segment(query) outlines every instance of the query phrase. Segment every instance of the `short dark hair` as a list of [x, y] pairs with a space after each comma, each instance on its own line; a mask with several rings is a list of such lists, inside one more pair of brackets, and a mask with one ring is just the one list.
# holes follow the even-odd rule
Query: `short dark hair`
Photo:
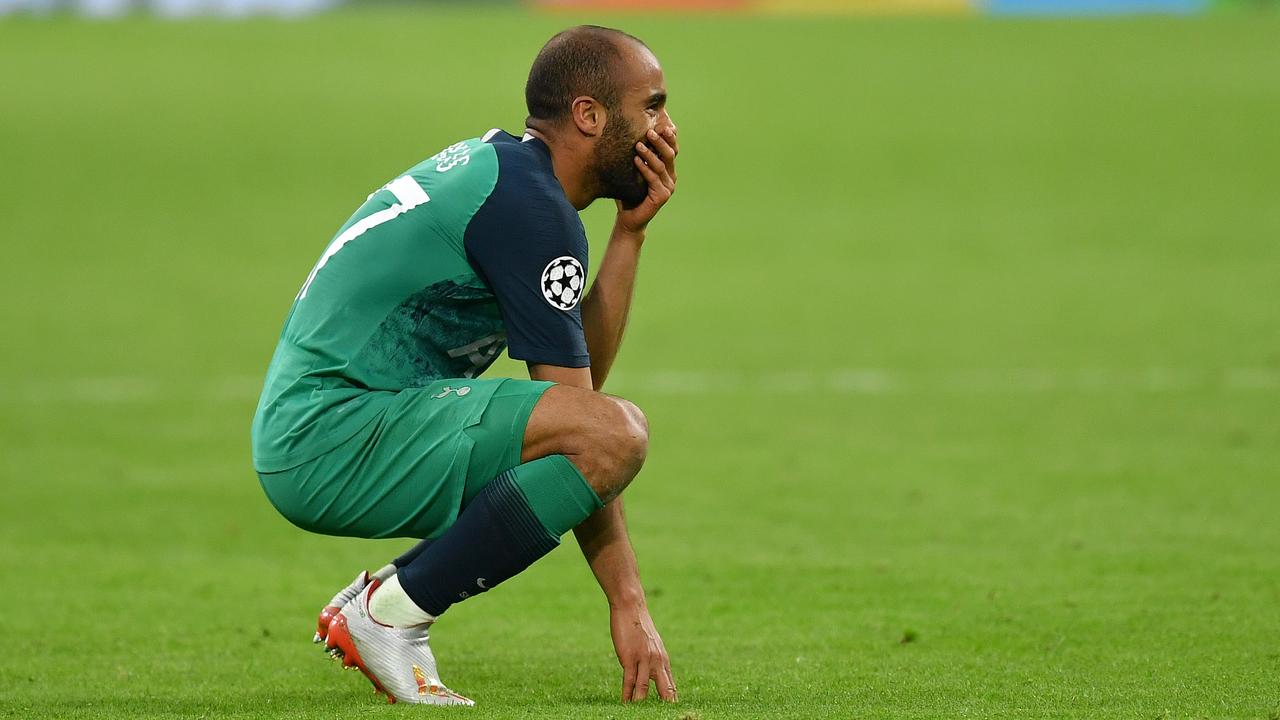
[[642, 41], [620, 30], [591, 25], [582, 25], [565, 30], [552, 37], [543, 47], [533, 62], [525, 89], [525, 96], [529, 119], [559, 122], [569, 116], [574, 97], [591, 96], [611, 111], [618, 107], [619, 99], [616, 67], [622, 56], [620, 41], [627, 39], [646, 47]]

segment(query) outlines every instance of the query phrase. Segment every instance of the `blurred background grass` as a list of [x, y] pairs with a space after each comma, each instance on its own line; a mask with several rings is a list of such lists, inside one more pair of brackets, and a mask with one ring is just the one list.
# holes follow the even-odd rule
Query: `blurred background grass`
[[[294, 530], [265, 503], [250, 468], [247, 422], [288, 302], [328, 238], [369, 191], [442, 146], [496, 126], [520, 130], [523, 80], [536, 49], [558, 28], [585, 20], [620, 26], [648, 41], [663, 61], [683, 142], [680, 193], [651, 230], [628, 341], [609, 389], [637, 400], [655, 430], [650, 465], [629, 494], [633, 534], [684, 696], [683, 707], [618, 708], [603, 605], [573, 547], [559, 551], [502, 590], [453, 609], [435, 638], [446, 682], [479, 699], [482, 717], [1158, 716], [1275, 717], [1280, 621], [1280, 291], [1280, 56], [1276, 18], [1251, 15], [1101, 20], [592, 15], [459, 8], [341, 12], [296, 22], [6, 21], [0, 24], [1, 371], [9, 382], [0, 402], [1, 566], [19, 600], [0, 619], [11, 649], [0, 661], [1, 715], [315, 717], [373, 710], [361, 679], [335, 673], [306, 642], [315, 608], [359, 568], [380, 564], [404, 544], [322, 538]], [[600, 205], [584, 216], [593, 241], [606, 235], [612, 209]]]

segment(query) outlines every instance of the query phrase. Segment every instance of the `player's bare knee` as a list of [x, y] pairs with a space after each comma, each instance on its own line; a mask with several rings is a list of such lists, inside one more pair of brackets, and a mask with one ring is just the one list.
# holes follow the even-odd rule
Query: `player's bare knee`
[[627, 400], [620, 398], [615, 399], [622, 411], [623, 417], [621, 430], [625, 438], [619, 444], [629, 465], [633, 465], [637, 472], [647, 457], [649, 436], [649, 431], [647, 418], [638, 406]]
[[610, 398], [613, 404], [608, 420], [597, 429], [593, 438], [594, 460], [600, 469], [597, 491], [606, 502], [621, 493], [638, 473], [646, 458], [648, 449], [648, 425], [645, 417], [638, 407], [628, 401], [618, 398]]

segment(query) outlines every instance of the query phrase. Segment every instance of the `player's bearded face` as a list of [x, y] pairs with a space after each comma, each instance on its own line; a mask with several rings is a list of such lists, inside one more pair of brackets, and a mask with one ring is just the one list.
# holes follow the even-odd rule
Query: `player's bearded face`
[[596, 148], [594, 167], [601, 197], [620, 200], [626, 208], [638, 206], [647, 196], [648, 186], [634, 164], [635, 145], [643, 139], [643, 131], [637, 131], [621, 112], [615, 112], [610, 116]]

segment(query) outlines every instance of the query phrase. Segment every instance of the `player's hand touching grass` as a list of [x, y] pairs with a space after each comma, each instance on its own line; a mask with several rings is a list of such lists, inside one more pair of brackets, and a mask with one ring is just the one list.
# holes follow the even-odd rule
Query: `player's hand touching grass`
[[641, 701], [647, 698], [651, 679], [655, 684], [659, 695], [664, 701], [675, 702], [678, 698], [668, 655], [647, 609], [643, 608], [615, 608], [611, 608], [611, 632], [616, 651], [623, 670], [622, 693], [622, 702]]
[[627, 232], [641, 233], [674, 193], [676, 182], [676, 159], [678, 152], [677, 130], [674, 125], [648, 130], [644, 140], [636, 145], [637, 154], [633, 161], [648, 185], [648, 194], [642, 202], [633, 208], [624, 208], [622, 204], [618, 204], [617, 228]]

